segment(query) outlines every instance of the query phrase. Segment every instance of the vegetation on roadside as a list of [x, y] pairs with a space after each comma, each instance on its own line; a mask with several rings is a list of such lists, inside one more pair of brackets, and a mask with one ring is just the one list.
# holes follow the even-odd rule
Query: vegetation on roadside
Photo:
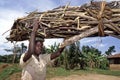
[[[92, 68], [105, 69], [109, 69], [109, 63], [106, 56], [111, 55], [111, 53], [115, 51], [114, 49], [116, 48], [113, 46], [110, 47], [106, 52], [106, 54], [102, 54], [101, 51], [100, 51], [97, 49], [91, 46], [92, 47], [86, 46], [82, 46], [82, 48], [80, 48], [80, 43], [78, 42], [75, 43], [70, 45], [71, 46], [66, 47], [66, 48], [61, 56], [57, 58], [54, 62], [54, 66], [57, 67], [65, 66], [63, 67], [68, 70], [74, 69], [78, 68], [76, 69], [86, 69], [87, 67]], [[49, 49], [45, 50], [47, 53], [51, 53], [55, 52], [58, 48], [58, 45], [54, 44], [56, 45], [52, 45]]]
[[92, 69], [80, 70], [67, 70], [61, 67], [53, 68], [54, 67], [49, 67], [47, 71], [47, 78], [50, 78], [58, 76], [68, 76], [73, 74], [76, 75], [74, 74], [78, 75], [89, 74], [100, 74], [107, 75], [116, 76], [120, 76], [120, 71], [116, 71], [106, 70], [98, 69], [94, 69], [90, 70]]
[[[0, 80], [5, 80], [10, 76], [13, 74], [18, 73], [16, 72], [21, 72], [22, 71], [20, 67], [19, 68], [18, 64], [12, 64], [14, 65], [10, 64], [12, 66], [8, 66], [9, 64], [6, 66], [8, 67], [3, 68], [1, 72], [0, 73]], [[2, 64], [1, 65], [2, 67]]]
[[[104, 53], [106, 54], [102, 54], [101, 51], [100, 51], [97, 49], [91, 46], [92, 47], [88, 46], [84, 46], [80, 47], [80, 42], [76, 42], [72, 44], [71, 45], [66, 47], [61, 55], [61, 56], [56, 59], [55, 58], [54, 65], [52, 66], [57, 67], [65, 66], [63, 67], [68, 70], [74, 69], [78, 68], [76, 69], [86, 69], [87, 67], [92, 68], [105, 69], [109, 69], [109, 63], [106, 56], [109, 55], [111, 55], [112, 52], [115, 52], [115, 47], [113, 46], [109, 47], [109, 49]], [[26, 47], [22, 42], [21, 47], [17, 45], [14, 45], [14, 48], [12, 50], [10, 49], [5, 49], [6, 51], [12, 51], [16, 54], [12, 55], [13, 54], [8, 55], [0, 56], [0, 60], [1, 62], [10, 63], [18, 63], [19, 61], [19, 59], [22, 53], [25, 52], [26, 48]], [[43, 52], [44, 53], [49, 53], [49, 54], [57, 51], [59, 47], [60, 46], [55, 43], [54, 45], [53, 45], [48, 48], [44, 47]], [[24, 49], [25, 46], [25, 51]]]
[[[76, 69], [70, 70], [66, 70], [65, 68], [61, 67], [47, 67], [47, 79], [59, 76], [68, 76], [73, 74], [76, 75], [92, 74], [100, 74], [109, 75], [116, 76], [120, 76], [120, 71], [114, 71], [108, 70], [96, 69], [92, 69], [88, 68], [85, 70]], [[9, 77], [13, 74], [15, 74], [22, 71], [20, 67], [19, 68], [18, 64], [12, 64], [14, 65], [9, 64], [12, 66], [9, 66], [3, 69], [0, 73], [0, 80], [9, 80]]]
[[117, 71], [113, 70], [106, 70], [98, 69], [94, 69], [93, 72], [95, 72], [99, 74], [108, 75], [116, 76], [120, 76], [120, 71], [118, 69]]
[[[112, 52], [115, 52], [115, 47], [113, 46], [109, 47], [109, 49], [103, 54], [97, 49], [91, 46], [84, 46], [81, 48], [80, 49], [80, 44], [81, 43], [77, 42], [73, 44], [70, 44], [72, 45], [66, 47], [66, 48], [61, 55], [61, 56], [56, 59], [55, 60], [53, 65], [51, 66], [53, 67], [48, 67], [47, 74], [47, 78], [49, 78], [57, 76], [67, 76], [73, 74], [78, 74], [78, 75], [90, 73], [94, 73], [103, 74], [107, 75], [120, 76], [120, 71], [110, 71], [109, 68], [109, 63], [106, 56], [109, 55], [111, 55]], [[10, 64], [13, 66], [9, 66], [5, 68], [1, 71], [0, 72], [0, 79], [5, 80], [11, 75], [22, 71], [20, 67], [19, 67], [17, 63], [19, 62], [20, 54], [24, 52], [24, 44], [21, 44], [22, 47], [13, 47], [16, 48], [20, 48], [18, 49], [12, 49], [12, 50], [16, 50], [18, 51], [16, 56], [15, 58], [12, 54], [10, 55], [6, 55], [0, 56], [0, 62], [1, 60], [0, 65], [2, 65], [3, 64], [1, 62], [6, 63], [10, 63], [8, 64], [13, 63], [13, 62], [17, 64]], [[44, 46], [43, 53], [49, 53], [49, 54], [54, 52], [57, 51], [58, 47], [59, 46], [55, 43], [54, 45], [50, 46], [50, 48], [45, 48]], [[5, 49], [8, 51], [9, 51], [9, 49]], [[14, 57], [14, 62], [13, 60]], [[13, 51], [15, 52], [17, 51]], [[26, 47], [25, 48], [26, 50]]]

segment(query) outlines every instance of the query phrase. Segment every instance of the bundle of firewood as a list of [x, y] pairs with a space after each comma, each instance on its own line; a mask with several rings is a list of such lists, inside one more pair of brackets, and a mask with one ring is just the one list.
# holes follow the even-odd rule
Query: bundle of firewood
[[32, 23], [33, 25], [33, 20], [37, 18], [40, 21], [39, 28], [37, 31], [37, 36], [44, 38], [71, 38], [76, 41], [79, 39], [90, 36], [98, 36], [115, 35], [119, 35], [120, 33], [120, 1], [106, 2], [105, 1], [93, 2], [91, 0], [91, 3], [85, 4], [79, 7], [80, 6], [71, 6], [67, 5], [65, 6], [61, 6], [52, 10], [51, 10], [44, 12], [38, 12], [36, 11], [29, 13], [29, 15], [23, 18], [17, 19], [14, 23], [11, 29], [10, 36], [6, 38], [8, 39], [6, 40], [13, 41], [21, 41], [29, 39], [30, 35], [31, 32], [33, 28]]

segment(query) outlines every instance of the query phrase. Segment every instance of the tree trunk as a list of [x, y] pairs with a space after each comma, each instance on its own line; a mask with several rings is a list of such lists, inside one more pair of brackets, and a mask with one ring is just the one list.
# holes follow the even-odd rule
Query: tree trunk
[[16, 53], [13, 53], [13, 60], [12, 62], [14, 65], [16, 57]]

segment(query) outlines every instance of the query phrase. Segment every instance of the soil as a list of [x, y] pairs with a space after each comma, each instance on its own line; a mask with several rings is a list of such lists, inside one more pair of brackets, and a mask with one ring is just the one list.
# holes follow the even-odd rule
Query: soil
[[17, 72], [19, 73], [15, 73], [11, 75], [8, 79], [11, 80], [21, 80], [21, 72]]
[[112, 76], [107, 75], [93, 74], [86, 74], [84, 75], [72, 75], [65, 77], [58, 77], [52, 78], [49, 80], [120, 80], [120, 77]]
[[[63, 77], [56, 77], [48, 79], [46, 80], [120, 80], [120, 75], [119, 77], [117, 76], [104, 75], [98, 74], [84, 74], [80, 75], [71, 75]], [[11, 80], [21, 80], [21, 72], [17, 72], [19, 73], [15, 73], [11, 75], [8, 79]], [[4, 69], [11, 66], [12, 65], [7, 64], [3, 64], [1, 65], [0, 66], [0, 72]]]
[[1, 65], [0, 63], [0, 72], [4, 69], [12, 65], [6, 63], [2, 63]]
[[[97, 74], [85, 74], [81, 75], [72, 75], [65, 77], [56, 77], [49, 79], [46, 80], [120, 80], [120, 77], [114, 76], [105, 75]], [[9, 80], [22, 80], [20, 79], [21, 75], [21, 72], [17, 73], [16, 73], [10, 76]]]

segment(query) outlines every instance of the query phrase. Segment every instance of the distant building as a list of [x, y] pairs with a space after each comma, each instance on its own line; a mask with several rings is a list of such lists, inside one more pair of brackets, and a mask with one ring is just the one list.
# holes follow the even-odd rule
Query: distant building
[[110, 69], [113, 70], [120, 70], [120, 53], [118, 54], [111, 55], [107, 57], [109, 61]]

